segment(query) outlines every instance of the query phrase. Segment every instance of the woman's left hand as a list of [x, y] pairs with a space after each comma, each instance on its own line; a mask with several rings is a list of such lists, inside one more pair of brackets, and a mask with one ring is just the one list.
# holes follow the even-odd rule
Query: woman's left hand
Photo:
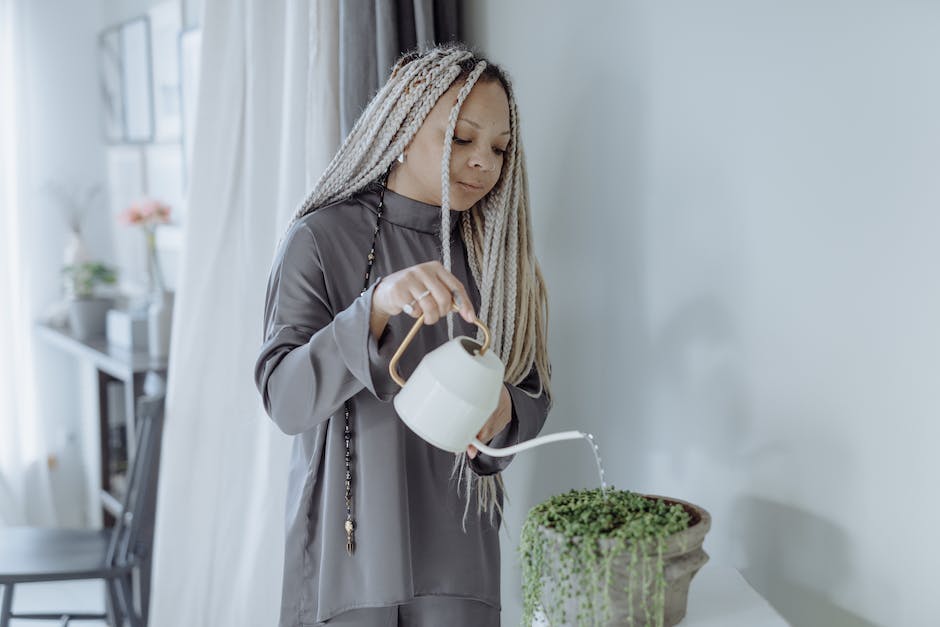
[[[512, 402], [508, 390], [505, 385], [502, 385], [500, 399], [497, 407], [480, 431], [477, 435], [477, 439], [482, 443], [487, 444], [511, 422], [512, 414]], [[473, 445], [469, 445], [467, 451], [468, 455], [471, 459], [476, 457], [478, 450]]]

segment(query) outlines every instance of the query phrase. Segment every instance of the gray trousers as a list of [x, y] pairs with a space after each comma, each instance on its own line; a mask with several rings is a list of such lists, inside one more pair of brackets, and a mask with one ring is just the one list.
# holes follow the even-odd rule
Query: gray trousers
[[406, 604], [374, 608], [362, 608], [344, 612], [322, 623], [316, 623], [317, 627], [494, 627], [500, 627], [500, 610], [477, 600], [443, 596], [421, 596]]

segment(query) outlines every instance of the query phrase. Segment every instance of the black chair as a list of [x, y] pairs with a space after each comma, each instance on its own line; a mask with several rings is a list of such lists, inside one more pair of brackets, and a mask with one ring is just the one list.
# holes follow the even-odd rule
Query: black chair
[[[63, 626], [74, 620], [105, 620], [114, 627], [124, 627], [128, 622], [133, 627], [146, 627], [149, 596], [149, 571], [164, 411], [164, 396], [146, 397], [138, 399], [137, 416], [137, 443], [136, 454], [130, 466], [122, 513], [112, 528], [100, 530], [30, 528], [0, 528], [0, 585], [4, 589], [0, 607], [0, 627], [8, 627], [11, 619], [60, 620]], [[72, 613], [67, 611], [17, 614], [12, 611], [15, 584], [90, 579], [100, 579], [106, 582], [106, 614]], [[134, 601], [133, 574], [136, 570], [141, 581], [141, 602], [138, 608]]]

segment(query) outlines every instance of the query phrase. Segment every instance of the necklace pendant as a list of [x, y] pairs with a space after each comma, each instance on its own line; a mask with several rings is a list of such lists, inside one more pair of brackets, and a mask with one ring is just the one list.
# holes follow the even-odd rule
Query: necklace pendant
[[[348, 554], [352, 556], [355, 551], [355, 525], [351, 517], [351, 505], [352, 499], [350, 487], [351, 480], [350, 453], [350, 445], [351, 435], [349, 423], [350, 412], [348, 400], [345, 405], [345, 429], [344, 436], [346, 448], [346, 475], [345, 480], [347, 519], [344, 525], [346, 536], [346, 549]], [[384, 203], [384, 193], [387, 188], [388, 173], [387, 171], [379, 201], [377, 218], [373, 234], [373, 242], [367, 257], [367, 268], [364, 274], [364, 285], [360, 294], [364, 293], [368, 290], [372, 267], [376, 258], [375, 251], [375, 246], [380, 226]]]
[[345, 528], [347, 539], [346, 548], [349, 555], [353, 554], [355, 549], [354, 536], [354, 524], [352, 520], [345, 520]]

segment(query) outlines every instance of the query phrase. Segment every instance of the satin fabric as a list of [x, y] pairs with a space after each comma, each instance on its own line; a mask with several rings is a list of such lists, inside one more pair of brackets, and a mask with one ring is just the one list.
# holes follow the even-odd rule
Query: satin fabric
[[[264, 342], [255, 368], [255, 379], [267, 413], [285, 433], [295, 434], [289, 471], [281, 626], [317, 624], [356, 607], [399, 605], [424, 594], [476, 599], [498, 610], [500, 606], [499, 518], [477, 517], [473, 504], [465, 533], [461, 526], [465, 503], [451, 475], [455, 455], [431, 446], [410, 431], [398, 417], [391, 402], [398, 387], [387, 371], [392, 356], [415, 321], [407, 315], [393, 316], [378, 341], [369, 330], [372, 296], [383, 277], [412, 265], [440, 258], [440, 208], [386, 190], [369, 289], [360, 294], [375, 226], [380, 190], [375, 184], [354, 197], [313, 211], [293, 225], [277, 253], [268, 286], [264, 319]], [[547, 396], [531, 397], [541, 389], [534, 367], [519, 388], [505, 383], [513, 402], [513, 421], [490, 443], [500, 448], [536, 436], [547, 416]], [[356, 552], [348, 556], [345, 533], [345, 455], [343, 403], [351, 398], [352, 462]], [[421, 329], [399, 363], [401, 375], [408, 378], [424, 355], [448, 340], [445, 320]], [[477, 312], [481, 303], [457, 226], [460, 212], [451, 212], [452, 273], [466, 286]], [[491, 474], [506, 468], [513, 457], [495, 458], [480, 454], [469, 465], [478, 474]], [[454, 313], [454, 334], [476, 337], [476, 327]]]

